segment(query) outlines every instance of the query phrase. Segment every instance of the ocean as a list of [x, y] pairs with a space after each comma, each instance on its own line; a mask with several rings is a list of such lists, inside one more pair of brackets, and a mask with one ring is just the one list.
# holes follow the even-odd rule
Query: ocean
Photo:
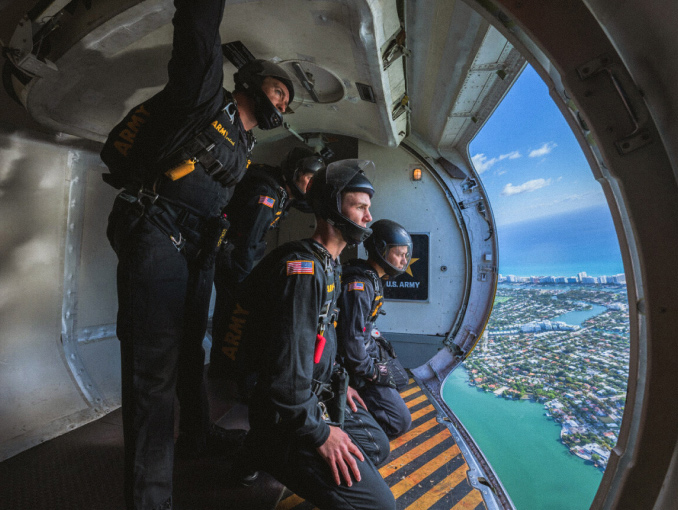
[[543, 405], [535, 402], [506, 400], [468, 385], [468, 374], [462, 365], [449, 375], [443, 390], [443, 398], [468, 430], [492, 466], [507, 491], [517, 510], [588, 510], [602, 478], [602, 472], [590, 464], [571, 454], [560, 441], [560, 425], [546, 417]]
[[496, 227], [499, 246], [499, 273], [503, 275], [530, 276], [574, 276], [583, 271], [592, 276], [611, 275], [623, 273], [623, 266], [618, 241], [609, 209], [603, 205], [568, 213]]

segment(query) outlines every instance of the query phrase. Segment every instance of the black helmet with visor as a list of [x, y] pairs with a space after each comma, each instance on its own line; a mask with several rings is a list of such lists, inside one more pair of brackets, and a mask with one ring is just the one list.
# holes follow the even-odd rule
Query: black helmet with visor
[[289, 104], [294, 99], [294, 89], [292, 81], [286, 71], [279, 65], [266, 60], [255, 59], [240, 67], [234, 75], [235, 89], [244, 93], [251, 99], [254, 105], [254, 114], [260, 129], [267, 130], [282, 126], [283, 122], [282, 113], [275, 107], [261, 87], [266, 77], [274, 78], [280, 81], [287, 87], [289, 96]]
[[[369, 258], [375, 261], [379, 264], [389, 277], [394, 277], [403, 273], [409, 265], [412, 254], [412, 242], [411, 237], [407, 231], [399, 224], [394, 221], [386, 219], [375, 221], [371, 226], [373, 234], [364, 242]], [[406, 246], [406, 253], [401, 249]], [[401, 264], [396, 265], [397, 261]]]
[[350, 245], [354, 245], [364, 241], [372, 232], [371, 228], [361, 226], [342, 214], [342, 197], [345, 192], [363, 192], [372, 197], [374, 193], [374, 188], [365, 174], [365, 170], [374, 170], [373, 161], [353, 159], [335, 161], [317, 172], [309, 184], [306, 195], [313, 212], [340, 231], [345, 241]]
[[305, 193], [297, 184], [301, 176], [305, 174], [314, 174], [321, 169], [325, 167], [325, 162], [322, 157], [310, 149], [302, 147], [294, 147], [286, 156], [281, 165], [283, 178], [290, 189], [294, 198], [296, 199], [293, 205], [304, 212], [312, 212], [309, 205], [305, 202]]

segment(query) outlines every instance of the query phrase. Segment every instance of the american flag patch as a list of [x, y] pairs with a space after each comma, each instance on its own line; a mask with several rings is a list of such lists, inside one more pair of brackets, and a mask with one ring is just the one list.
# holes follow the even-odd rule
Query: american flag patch
[[364, 291], [364, 283], [362, 282], [351, 282], [348, 287], [348, 291], [353, 291], [355, 290]]
[[287, 261], [287, 275], [306, 274], [314, 274], [314, 262], [309, 260], [297, 260], [293, 261]]
[[258, 202], [260, 204], [262, 204], [270, 208], [273, 208], [275, 201], [273, 198], [264, 195], [260, 195]]

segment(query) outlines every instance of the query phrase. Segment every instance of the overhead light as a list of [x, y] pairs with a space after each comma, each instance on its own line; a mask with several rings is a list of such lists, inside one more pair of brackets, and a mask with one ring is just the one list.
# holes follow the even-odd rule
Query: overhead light
[[421, 181], [422, 179], [422, 172], [421, 168], [417, 167], [412, 170], [412, 180], [415, 181]]

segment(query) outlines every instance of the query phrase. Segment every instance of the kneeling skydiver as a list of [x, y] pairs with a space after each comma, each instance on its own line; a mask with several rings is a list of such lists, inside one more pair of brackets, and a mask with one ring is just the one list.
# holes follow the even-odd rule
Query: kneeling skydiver
[[394, 221], [382, 219], [371, 224], [373, 234], [363, 243], [369, 255], [367, 260], [353, 259], [342, 266], [342, 291], [339, 301], [340, 314], [338, 319], [337, 330], [340, 356], [351, 377], [351, 381], [365, 402], [368, 409], [389, 437], [393, 438], [407, 431], [411, 425], [411, 414], [397, 388], [407, 384], [408, 376], [400, 364], [390, 343], [381, 337], [375, 329], [375, 324], [384, 301], [383, 279], [400, 275], [407, 269], [412, 253], [412, 242], [409, 233], [400, 225]]

